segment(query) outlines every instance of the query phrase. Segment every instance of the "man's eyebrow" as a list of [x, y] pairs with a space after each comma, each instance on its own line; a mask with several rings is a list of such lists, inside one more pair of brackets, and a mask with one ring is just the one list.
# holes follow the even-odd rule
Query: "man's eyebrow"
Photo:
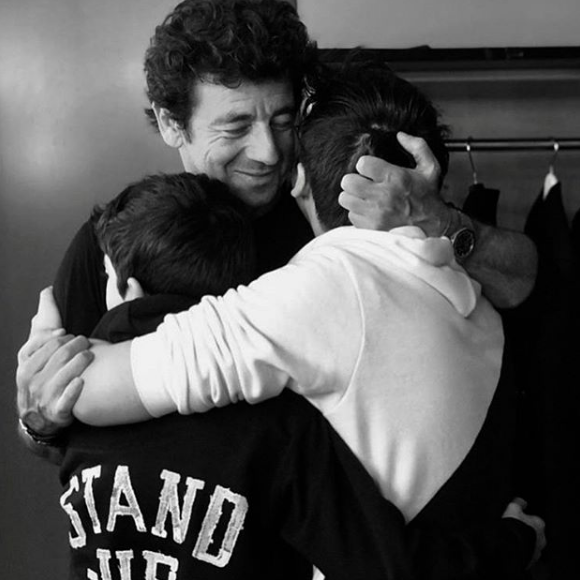
[[229, 112], [215, 119], [212, 124], [217, 125], [227, 124], [241, 122], [247, 122], [253, 120], [253, 115], [249, 114], [245, 114], [233, 112]]

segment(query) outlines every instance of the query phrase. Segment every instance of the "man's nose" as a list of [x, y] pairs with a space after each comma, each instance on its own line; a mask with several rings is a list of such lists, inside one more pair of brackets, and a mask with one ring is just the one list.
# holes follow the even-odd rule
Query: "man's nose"
[[276, 165], [280, 157], [280, 150], [275, 135], [272, 130], [268, 125], [259, 125], [255, 126], [250, 136], [250, 141], [248, 145], [246, 153], [248, 158], [266, 165]]

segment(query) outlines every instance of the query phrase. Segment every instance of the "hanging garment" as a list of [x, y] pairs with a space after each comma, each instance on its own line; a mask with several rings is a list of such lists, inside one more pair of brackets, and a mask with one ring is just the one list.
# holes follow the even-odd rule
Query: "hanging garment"
[[571, 226], [572, 238], [572, 243], [576, 256], [580, 261], [580, 208], [575, 214], [572, 220]]
[[470, 216], [484, 223], [492, 225], [496, 225], [497, 221], [497, 208], [500, 191], [496, 189], [487, 188], [483, 183], [473, 183], [469, 188], [468, 194], [463, 204], [462, 210]]
[[547, 562], [551, 579], [565, 578], [568, 571], [575, 568], [577, 546], [580, 539], [576, 519], [580, 509], [578, 490], [580, 486], [576, 463], [580, 433], [579, 392], [580, 376], [578, 360], [580, 325], [580, 270], [572, 246], [572, 240], [563, 205], [560, 183], [554, 183], [547, 192], [542, 191], [532, 206], [524, 230], [536, 243], [539, 257], [537, 281], [532, 294], [524, 304], [504, 316], [506, 330], [516, 352], [516, 368], [521, 398], [519, 430], [521, 446], [519, 472], [523, 497], [529, 501], [529, 510], [545, 518], [548, 543], [543, 559]]

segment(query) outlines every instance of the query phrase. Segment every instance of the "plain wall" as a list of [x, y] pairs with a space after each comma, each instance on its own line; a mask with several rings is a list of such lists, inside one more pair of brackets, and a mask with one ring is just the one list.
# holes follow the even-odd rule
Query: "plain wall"
[[322, 48], [349, 48], [363, 44], [370, 48], [405, 48], [426, 45], [436, 48], [559, 46], [577, 45], [577, 24], [580, 17], [580, 4], [575, 0], [454, 0], [365, 0], [357, 2], [350, 0], [298, 0], [298, 10]]
[[180, 170], [179, 159], [146, 124], [142, 110], [147, 103], [143, 91], [142, 58], [154, 27], [177, 2], [170, 0], [3, 0], [0, 6], [0, 270], [2, 278], [0, 297], [2, 327], [0, 342], [1, 411], [0, 426], [0, 577], [12, 580], [60, 580], [66, 577], [67, 523], [59, 504], [60, 489], [56, 469], [30, 454], [17, 438], [14, 407], [16, 352], [27, 336], [29, 320], [35, 310], [38, 290], [51, 283], [57, 264], [76, 229], [86, 218], [94, 204], [111, 198], [128, 183], [150, 172]]
[[[0, 409], [0, 577], [12, 580], [61, 580], [66, 577], [67, 523], [58, 503], [60, 492], [56, 469], [31, 455], [18, 441], [14, 408], [16, 353], [28, 334], [29, 319], [36, 309], [38, 291], [52, 281], [55, 269], [71, 237], [95, 203], [110, 199], [128, 182], [157, 171], [178, 171], [181, 167], [178, 158], [146, 124], [141, 110], [147, 105], [143, 94], [142, 59], [151, 31], [176, 2], [168, 0], [4, 0], [0, 6], [0, 252], [2, 328], [0, 335], [0, 375], [2, 379]], [[580, 136], [579, 78], [562, 75], [551, 80], [542, 73], [533, 78], [496, 77], [447, 79], [441, 77], [415, 78], [440, 104], [457, 137], [527, 137], [541, 135]], [[519, 154], [474, 154], [481, 181], [502, 190], [500, 223], [518, 228], [540, 187], [551, 156], [548, 152]], [[562, 152], [556, 165], [564, 184], [565, 200], [570, 214], [580, 206], [580, 152]], [[458, 201], [463, 198], [471, 179], [466, 156], [454, 153], [447, 194]]]

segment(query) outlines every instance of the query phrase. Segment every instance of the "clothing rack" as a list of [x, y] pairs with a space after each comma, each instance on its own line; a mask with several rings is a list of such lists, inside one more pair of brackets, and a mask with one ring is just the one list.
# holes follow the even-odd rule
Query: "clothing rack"
[[455, 139], [447, 140], [447, 149], [451, 152], [496, 151], [516, 151], [539, 150], [550, 150], [556, 152], [564, 150], [580, 150], [580, 138], [564, 138], [550, 137], [517, 139], [513, 138], [497, 139], [474, 139], [469, 137], [464, 139]]

